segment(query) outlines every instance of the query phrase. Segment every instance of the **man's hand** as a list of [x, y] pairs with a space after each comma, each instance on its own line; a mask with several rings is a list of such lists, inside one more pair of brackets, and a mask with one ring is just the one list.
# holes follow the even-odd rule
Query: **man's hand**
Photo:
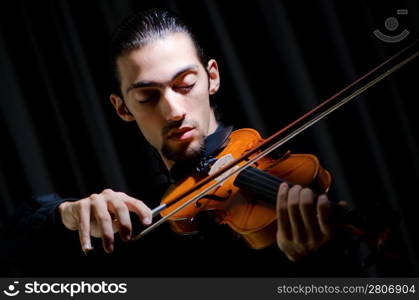
[[308, 188], [303, 188], [297, 184], [290, 189], [286, 183], [281, 183], [277, 196], [277, 207], [278, 221], [277, 242], [279, 247], [291, 261], [297, 261], [312, 252], [316, 250], [330, 239], [333, 231], [332, 226], [332, 207], [326, 195], [320, 195], [317, 200], [317, 205], [315, 202], [312, 190]]
[[115, 192], [110, 189], [106, 189], [99, 194], [93, 194], [86, 198], [73, 202], [64, 202], [58, 206], [63, 224], [70, 230], [78, 230], [82, 249], [85, 253], [92, 249], [91, 242], [91, 236], [101, 238], [104, 250], [108, 253], [113, 252], [114, 233], [119, 232], [121, 239], [127, 241], [131, 239], [132, 228], [129, 211], [135, 212], [137, 214], [144, 225], [150, 225], [152, 220], [152, 214], [150, 209], [140, 200], [131, 197], [121, 192]]

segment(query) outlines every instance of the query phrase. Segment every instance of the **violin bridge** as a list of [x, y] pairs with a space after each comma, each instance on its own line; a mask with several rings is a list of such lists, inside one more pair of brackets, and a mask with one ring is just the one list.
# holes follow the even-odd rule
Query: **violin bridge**
[[[230, 154], [226, 154], [215, 161], [208, 173], [208, 175], [211, 175], [215, 173], [227, 165], [232, 161], [234, 160], [234, 157]], [[227, 177], [233, 172], [237, 169], [239, 168], [239, 166], [235, 166], [216, 178], [215, 179], [216, 183]]]

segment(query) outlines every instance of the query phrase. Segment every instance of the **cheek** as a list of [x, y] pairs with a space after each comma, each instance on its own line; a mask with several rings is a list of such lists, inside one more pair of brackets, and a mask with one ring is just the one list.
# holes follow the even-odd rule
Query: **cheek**
[[150, 118], [150, 115], [146, 116], [147, 115], [140, 116], [136, 115], [136, 121], [137, 125], [145, 138], [152, 146], [158, 149], [160, 148], [162, 142], [161, 133], [161, 128], [162, 128], [156, 120], [152, 118]]
[[206, 133], [209, 122], [210, 111], [209, 100], [209, 96], [207, 88], [207, 85], [205, 85], [195, 90], [195, 94], [192, 98], [189, 107], [193, 108], [191, 113], [193, 114], [192, 117], [194, 119], [199, 123], [202, 130]]

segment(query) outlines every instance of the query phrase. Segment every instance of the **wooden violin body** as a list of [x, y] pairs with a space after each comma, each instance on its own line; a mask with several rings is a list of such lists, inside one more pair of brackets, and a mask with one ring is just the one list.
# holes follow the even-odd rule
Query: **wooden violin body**
[[[175, 233], [184, 235], [197, 233], [196, 216], [203, 212], [210, 212], [220, 224], [226, 224], [243, 238], [251, 248], [260, 249], [276, 243], [276, 220], [277, 216], [275, 207], [276, 193], [280, 179], [290, 184], [297, 184], [310, 187], [318, 193], [326, 193], [331, 183], [331, 176], [329, 172], [322, 168], [318, 160], [314, 155], [306, 154], [292, 154], [288, 152], [276, 159], [266, 156], [259, 160], [250, 168], [255, 171], [250, 172], [246, 169], [238, 174], [234, 174], [222, 184], [191, 205], [187, 206], [169, 218], [169, 224]], [[257, 145], [263, 141], [258, 132], [248, 128], [235, 131], [231, 133], [228, 143], [216, 157], [209, 173], [210, 174]], [[210, 185], [217, 181], [219, 177], [211, 181], [180, 201], [172, 203], [181, 194], [195, 185], [207, 175], [196, 171], [194, 173], [171, 186], [163, 198], [162, 203], [171, 205], [161, 213], [162, 217], [168, 214], [189, 199], [193, 197]], [[229, 176], [228, 170], [227, 173], [220, 176]], [[271, 178], [278, 178], [277, 182]], [[237, 165], [241, 166], [245, 161]], [[256, 192], [260, 189], [261, 193]]]

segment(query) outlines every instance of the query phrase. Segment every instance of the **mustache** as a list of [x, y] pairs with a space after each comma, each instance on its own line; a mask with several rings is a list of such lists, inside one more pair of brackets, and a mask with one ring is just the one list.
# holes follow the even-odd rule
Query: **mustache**
[[172, 121], [166, 124], [163, 128], [161, 133], [163, 137], [167, 136], [167, 135], [172, 129], [176, 129], [181, 127], [184, 126], [193, 127], [197, 128], [198, 126], [198, 122], [194, 120], [188, 119], [189, 120], [184, 119], [182, 120]]

